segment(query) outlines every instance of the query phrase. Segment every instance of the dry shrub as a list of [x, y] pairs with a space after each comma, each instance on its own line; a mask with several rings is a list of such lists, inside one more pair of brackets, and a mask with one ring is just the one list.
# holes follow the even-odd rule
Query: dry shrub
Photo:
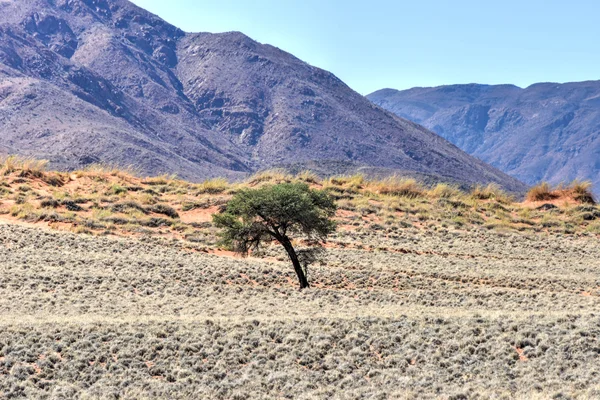
[[414, 179], [402, 179], [395, 177], [380, 181], [371, 183], [371, 187], [373, 191], [379, 194], [386, 195], [411, 198], [425, 197], [426, 191], [424, 187]]

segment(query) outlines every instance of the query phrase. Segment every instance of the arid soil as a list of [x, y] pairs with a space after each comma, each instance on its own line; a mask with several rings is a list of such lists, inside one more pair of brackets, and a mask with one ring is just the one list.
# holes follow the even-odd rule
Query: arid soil
[[0, 398], [199, 399], [322, 399], [393, 399], [426, 398], [459, 399], [600, 398], [600, 248], [593, 234], [506, 233], [480, 229], [470, 231], [402, 229], [391, 235], [374, 230], [342, 231], [328, 245], [323, 260], [309, 269], [312, 288], [299, 293], [291, 267], [276, 247], [248, 259], [230, 257], [228, 253], [208, 254], [191, 249], [185, 241], [152, 236], [121, 238], [52, 231], [47, 228], [0, 224]]

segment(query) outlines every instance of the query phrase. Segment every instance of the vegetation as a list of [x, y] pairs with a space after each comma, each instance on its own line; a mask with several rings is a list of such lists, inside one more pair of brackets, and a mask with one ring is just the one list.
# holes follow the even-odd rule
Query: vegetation
[[[563, 185], [554, 200], [521, 202], [491, 185], [465, 191], [446, 184], [431, 186], [400, 177], [376, 182], [359, 175], [320, 179], [307, 171], [294, 177], [281, 171], [266, 171], [241, 183], [214, 180], [193, 184], [168, 176], [141, 179], [129, 171], [103, 166], [59, 174], [31, 161], [15, 159], [0, 163], [0, 334], [0, 398], [200, 398], [223, 399], [298, 398], [522, 398], [600, 398], [597, 342], [600, 310], [599, 255], [600, 208], [584, 199], [590, 188], [585, 184]], [[222, 215], [247, 191], [266, 193], [277, 187], [290, 187], [303, 193], [315, 191], [335, 199], [337, 228], [321, 248], [319, 262], [311, 266], [310, 289], [297, 292], [299, 278], [289, 266], [290, 255], [273, 239], [244, 259], [222, 249], [212, 214]], [[300, 229], [288, 238], [299, 258], [316, 246]]]
[[302, 235], [309, 239], [325, 240], [327, 236], [335, 231], [335, 223], [332, 219], [336, 211], [336, 206], [333, 200], [326, 192], [310, 189], [307, 184], [296, 182], [264, 186], [258, 189], [244, 189], [236, 193], [223, 212], [212, 217], [217, 228], [224, 228], [222, 235], [222, 243], [240, 253], [246, 255], [252, 249], [258, 249], [261, 244], [276, 241], [284, 247], [292, 263], [300, 284], [300, 289], [308, 288], [309, 284], [297, 253], [292, 244], [291, 235]]
[[135, 238], [98, 237], [13, 225], [0, 225], [0, 394], [7, 399], [266, 399], [287, 398], [310, 399], [600, 399], [598, 338], [600, 334], [600, 252], [595, 235], [500, 233], [494, 230], [460, 230], [403, 228], [395, 234], [380, 230], [338, 231], [324, 250], [321, 261], [311, 268], [311, 289], [300, 291], [284, 250], [279, 246], [266, 247], [251, 258], [236, 258], [228, 254], [212, 255], [190, 250], [186, 241], [146, 236]]
[[100, 235], [147, 235], [183, 239], [192, 247], [204, 251], [214, 251], [219, 246], [217, 232], [211, 218], [237, 193], [246, 189], [285, 183], [305, 183], [312, 189], [325, 191], [336, 200], [338, 208], [335, 218], [341, 232], [367, 233], [374, 229], [385, 235], [398, 235], [403, 231], [416, 230], [420, 231], [439, 230], [481, 231], [577, 234], [596, 234], [600, 220], [599, 209], [592, 201], [590, 184], [578, 182], [548, 190], [554, 193], [554, 200], [521, 202], [493, 185], [481, 186], [465, 191], [446, 183], [428, 186], [411, 179], [397, 177], [380, 180], [370, 180], [361, 175], [332, 177], [323, 180], [306, 170], [295, 177], [280, 170], [264, 171], [243, 182], [232, 183], [222, 179], [213, 179], [200, 183], [191, 183], [168, 176], [138, 178], [133, 171], [102, 165], [68, 173], [47, 171], [43, 162], [15, 157], [10, 157], [0, 161], [0, 219], [8, 217], [34, 223], [42, 223], [54, 228]]
[[526, 197], [528, 201], [535, 202], [541, 201], [568, 200], [574, 201], [580, 203], [595, 204], [595, 200], [591, 189], [592, 185], [591, 182], [586, 181], [582, 182], [577, 180], [568, 185], [560, 185], [553, 189], [547, 182], [543, 182], [531, 188]]

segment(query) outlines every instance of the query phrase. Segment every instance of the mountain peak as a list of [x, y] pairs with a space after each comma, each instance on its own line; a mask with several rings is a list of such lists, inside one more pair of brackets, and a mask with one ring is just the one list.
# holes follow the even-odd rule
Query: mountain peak
[[386, 90], [376, 92], [368, 96], [371, 100], [402, 117], [418, 122], [435, 131], [468, 152], [526, 182], [532, 184], [545, 180], [555, 184], [580, 179], [592, 181], [596, 187], [600, 187], [600, 166], [597, 161], [600, 141], [597, 131], [600, 121], [600, 80], [575, 83], [537, 83], [523, 89], [513, 85], [500, 85], [480, 86], [481, 90], [463, 85], [444, 86], [424, 89], [419, 88], [403, 91]]
[[12, 34], [0, 36], [0, 77], [3, 81], [0, 110], [3, 115], [0, 147], [14, 149], [21, 153], [49, 159], [58, 168], [80, 168], [91, 162], [135, 163], [146, 174], [176, 173], [185, 178], [196, 180], [219, 175], [237, 177], [259, 169], [284, 165], [310, 165], [323, 161], [352, 168], [372, 167], [389, 173], [412, 172], [464, 184], [495, 182], [510, 190], [523, 190], [522, 184], [473, 158], [431, 132], [382, 110], [351, 89], [331, 73], [309, 65], [283, 50], [257, 42], [240, 32], [187, 34], [126, 0], [33, 0], [4, 3], [0, 26]]

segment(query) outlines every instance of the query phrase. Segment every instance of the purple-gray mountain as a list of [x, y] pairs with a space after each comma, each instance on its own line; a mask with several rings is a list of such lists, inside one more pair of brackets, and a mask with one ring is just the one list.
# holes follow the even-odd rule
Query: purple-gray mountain
[[268, 167], [286, 165], [298, 169], [306, 165], [324, 169], [335, 166], [336, 172], [360, 169], [369, 172], [390, 174], [397, 171], [469, 184], [495, 182], [511, 191], [522, 191], [525, 187], [521, 182], [470, 156], [437, 135], [376, 106], [352, 90], [332, 74], [311, 66], [275, 47], [258, 43], [240, 33], [208, 34], [188, 34], [125, 0], [0, 0], [0, 152], [24, 154], [51, 160], [53, 166], [66, 169], [80, 168], [92, 163], [132, 164], [144, 174], [175, 173], [184, 178], [198, 180], [214, 176], [238, 177]]
[[376, 92], [367, 97], [373, 102], [402, 117], [423, 125], [439, 134], [470, 154], [474, 155], [509, 174], [527, 183], [532, 184], [544, 180], [556, 184], [577, 179], [592, 180], [597, 192], [600, 190], [600, 81], [563, 84], [547, 83], [536, 84], [524, 89], [510, 85], [489, 86], [472, 84], [413, 89], [402, 91], [387, 89]]

